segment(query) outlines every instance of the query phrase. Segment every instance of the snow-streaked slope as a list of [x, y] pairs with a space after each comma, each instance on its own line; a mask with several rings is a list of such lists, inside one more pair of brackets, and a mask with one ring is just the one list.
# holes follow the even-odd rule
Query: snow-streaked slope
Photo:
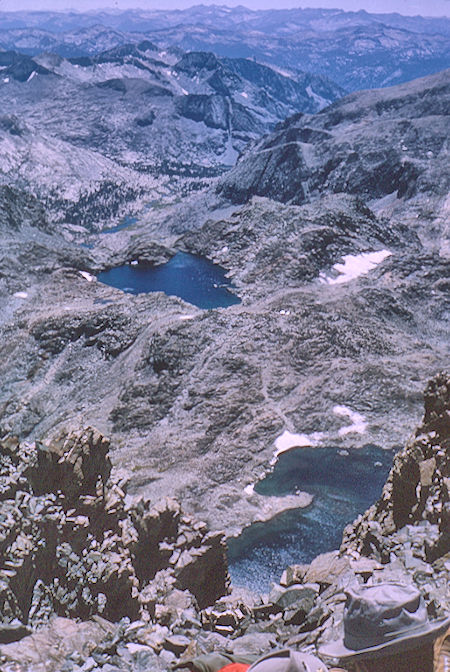
[[[77, 222], [87, 224], [90, 217], [110, 217], [118, 213], [120, 201], [134, 201], [145, 192], [150, 200], [155, 196], [156, 180], [204, 179], [217, 175], [230, 168], [246, 145], [271, 129], [284, 118], [300, 111], [315, 111], [320, 107], [311, 87], [316, 86], [318, 92], [325, 88], [330, 101], [343, 92], [326, 80], [276, 72], [265, 66], [248, 61], [219, 60], [213, 54], [197, 53], [178, 57], [172, 52], [164, 52], [147, 40], [138, 44], [117, 47], [92, 58], [65, 58], [48, 52], [32, 58], [11, 52], [0, 52], [2, 113], [0, 126], [3, 161], [0, 166], [1, 179], [32, 191], [58, 210], [57, 219], [74, 219], [65, 201], [74, 203], [82, 196], [85, 203], [83, 217], [78, 211]], [[108, 207], [96, 207], [106, 199]]]

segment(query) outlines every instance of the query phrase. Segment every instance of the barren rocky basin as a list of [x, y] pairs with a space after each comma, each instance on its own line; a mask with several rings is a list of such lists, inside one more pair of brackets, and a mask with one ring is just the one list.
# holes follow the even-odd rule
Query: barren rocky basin
[[[4, 107], [0, 123], [0, 667], [7, 672], [163, 672], [200, 654], [255, 655], [284, 646], [314, 651], [340, 631], [346, 588], [388, 580], [413, 582], [421, 589], [431, 618], [449, 612], [449, 378], [445, 371], [449, 354], [449, 70], [410, 81], [406, 71], [394, 72], [384, 50], [384, 63], [361, 74], [347, 58], [351, 83], [399, 81], [394, 87], [349, 94], [325, 77], [200, 51], [185, 53], [170, 44], [184, 28], [169, 21], [160, 47], [137, 33], [94, 26], [56, 38], [39, 29], [4, 29], [0, 39], [27, 45], [28, 52], [0, 51], [0, 87]], [[417, 74], [427, 73], [446, 56], [444, 41], [434, 22], [410, 17], [411, 36], [398, 28], [393, 14], [386, 25], [357, 13], [343, 32], [389, 36], [395, 43], [429, 45]], [[278, 23], [269, 49], [265, 15], [241, 18], [262, 31], [256, 41], [271, 63], [278, 52]], [[418, 51], [405, 50], [400, 66], [417, 63]], [[209, 23], [201, 37], [215, 46], [217, 35]], [[54, 45], [55, 53], [37, 53], [43, 39]], [[228, 18], [216, 7], [212, 18], [227, 23]], [[292, 43], [286, 38], [286, 59], [292, 58]]]
[[[131, 470], [133, 492], [178, 496], [189, 510], [232, 536], [252, 521], [260, 508], [259, 499], [245, 490], [269, 470], [277, 439], [286, 431], [294, 435], [319, 436], [318, 445], [335, 445], [352, 451], [370, 443], [391, 449], [403, 443], [420, 414], [420, 394], [427, 377], [444, 367], [448, 356], [445, 303], [448, 298], [445, 249], [445, 182], [434, 184], [421, 177], [412, 193], [387, 199], [340, 194], [321, 195], [302, 205], [289, 205], [258, 196], [236, 207], [207, 194], [191, 197], [198, 210], [197, 226], [192, 226], [190, 206], [183, 204], [148, 212], [130, 228], [105, 236], [89, 250], [69, 241], [48, 224], [38, 202], [7, 188], [3, 188], [3, 284], [2, 339], [7, 345], [2, 352], [2, 431], [36, 439], [61, 427], [92, 424], [113, 438], [113, 462]], [[130, 295], [96, 281], [97, 271], [126, 262], [161, 263], [177, 250], [193, 252], [220, 263], [234, 283], [242, 304], [206, 311], [161, 293]], [[394, 124], [402, 125], [402, 95], [410, 113], [420, 84], [400, 86], [394, 108], [386, 106]], [[369, 252], [381, 256], [349, 277], [342, 270], [346, 256], [362, 261]], [[442, 164], [447, 151], [436, 122], [436, 154]], [[434, 173], [435, 156], [421, 159], [422, 176]], [[362, 96], [359, 118], [372, 113], [372, 101]], [[441, 79], [425, 80], [430, 91], [443, 90]], [[360, 150], [362, 157], [371, 156], [372, 138]], [[429, 96], [430, 115], [439, 114], [433, 96]], [[286, 505], [281, 501], [270, 508], [274, 515]], [[352, 413], [361, 416], [363, 423], [352, 423]], [[341, 105], [344, 122], [350, 102]], [[347, 409], [347, 415], [334, 412], [339, 405]], [[238, 175], [246, 158], [234, 169]], [[354, 93], [352, 107], [360, 100]], [[330, 107], [330, 119], [338, 113]], [[225, 180], [230, 184], [234, 170]]]

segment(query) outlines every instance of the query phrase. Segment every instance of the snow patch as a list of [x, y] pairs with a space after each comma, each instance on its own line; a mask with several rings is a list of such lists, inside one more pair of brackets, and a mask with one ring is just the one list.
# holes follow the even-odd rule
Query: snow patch
[[27, 80], [27, 82], [30, 82], [37, 74], [36, 70], [35, 72], [34, 70], [30, 75]]
[[187, 315], [183, 315], [179, 316], [179, 319], [183, 321], [193, 320], [195, 317], [195, 315], [189, 314]]
[[80, 275], [84, 278], [89, 282], [92, 282], [96, 280], [96, 277], [93, 275], [85, 271], [79, 271]]
[[306, 92], [310, 98], [311, 98], [318, 104], [320, 109], [322, 109], [328, 105], [329, 105], [331, 101], [324, 98], [318, 94], [315, 93], [312, 89], [311, 85], [306, 86]]
[[139, 261], [138, 263], [138, 260], [132, 260], [131, 263], [132, 266], [134, 266], [138, 265]]
[[380, 85], [382, 88], [390, 84], [393, 80], [397, 79], [403, 75], [401, 74], [403, 74], [401, 69], [397, 69], [386, 78], [383, 81]]
[[20, 291], [13, 294], [14, 297], [22, 299], [26, 299], [28, 297], [28, 293], [24, 291]]
[[389, 250], [381, 250], [381, 251], [360, 253], [359, 255], [344, 255], [343, 258], [344, 263], [338, 263], [333, 266], [333, 270], [338, 273], [337, 277], [332, 277], [328, 276], [324, 273], [320, 273], [320, 282], [331, 285], [344, 283], [366, 274], [392, 254]]
[[225, 150], [222, 155], [220, 155], [221, 162], [225, 165], [234, 166], [236, 162], [239, 155], [238, 151], [234, 149], [232, 142], [232, 138], [229, 136]]
[[7, 77], [3, 79], [4, 84], [5, 83], [9, 83], [10, 79], [11, 78]]
[[337, 405], [333, 407], [333, 413], [338, 416], [343, 417], [348, 417], [351, 422], [350, 425], [340, 428], [338, 432], [339, 436], [345, 436], [348, 434], [353, 433], [364, 434], [367, 428], [367, 423], [365, 417], [361, 414], [343, 405]]
[[248, 94], [245, 92], [241, 92], [240, 95], [246, 99], [248, 99]]
[[249, 484], [244, 488], [245, 495], [246, 493], [249, 497], [250, 496], [254, 494], [255, 484], [253, 483]]
[[181, 90], [184, 95], [189, 95], [187, 89], [186, 91], [183, 87]]
[[301, 447], [313, 447], [318, 445], [323, 439], [325, 435], [321, 432], [315, 432], [311, 434], [294, 434], [286, 430], [275, 440], [275, 450], [274, 455], [270, 464], [273, 466], [277, 461], [279, 455], [294, 448]]

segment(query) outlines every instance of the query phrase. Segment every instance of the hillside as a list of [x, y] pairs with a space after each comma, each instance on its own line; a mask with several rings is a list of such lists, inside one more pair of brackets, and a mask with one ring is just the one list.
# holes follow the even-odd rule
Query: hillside
[[66, 59], [47, 52], [34, 58], [14, 52], [0, 52], [2, 109], [0, 121], [0, 145], [3, 158], [0, 168], [0, 181], [32, 192], [46, 203], [47, 211], [54, 221], [96, 229], [131, 209], [142, 208], [143, 201], [152, 202], [180, 191], [201, 188], [206, 180], [228, 169], [248, 142], [271, 130], [281, 120], [298, 111], [317, 111], [344, 93], [341, 89], [325, 78], [294, 72], [281, 74], [265, 66], [241, 60], [219, 60], [213, 54], [200, 52], [185, 54], [159, 50], [154, 44], [146, 41], [133, 45], [123, 45], [92, 57]]
[[[32, 222], [22, 211], [22, 194], [4, 190], [4, 210], [13, 210], [22, 227], [5, 222], [7, 233], [3, 240], [4, 305], [1, 334], [10, 345], [1, 358], [6, 385], [2, 392], [3, 428], [24, 437], [46, 435], [69, 419], [72, 426], [88, 422], [113, 438], [116, 449], [113, 459], [133, 468], [135, 490], [151, 491], [156, 495], [175, 494], [215, 526], [228, 528], [230, 534], [246, 525], [260, 505], [243, 491], [269, 469], [276, 439], [286, 431], [314, 437], [347, 449], [370, 443], [391, 447], [401, 443], [418, 413], [421, 388], [428, 377], [444, 366], [448, 355], [447, 329], [448, 271], [444, 185], [448, 150], [442, 139], [443, 118], [440, 97], [428, 93], [439, 89], [439, 76], [386, 91], [382, 126], [374, 123], [369, 93], [355, 94], [338, 104], [341, 110], [350, 109], [354, 118], [340, 122], [350, 140], [357, 137], [362, 124], [372, 131], [356, 160], [363, 164], [371, 154], [377, 128], [406, 129], [404, 119], [418, 130], [408, 138], [408, 162], [421, 169], [405, 193], [384, 197], [382, 179], [353, 195], [337, 193], [332, 171], [309, 202], [293, 206], [257, 196], [239, 207], [221, 199], [213, 191], [149, 213], [133, 226], [108, 236], [92, 237], [89, 250], [48, 232], [43, 213], [34, 203]], [[243, 304], [206, 312], [161, 293], [131, 295], [81, 276], [141, 258], [143, 264], [161, 263], [179, 250], [198, 253], [221, 263], [231, 274]], [[334, 106], [308, 119], [309, 143], [294, 144], [294, 154], [307, 145], [310, 157], [316, 146], [332, 150], [317, 162], [333, 161], [334, 131], [315, 131], [336, 113]], [[364, 176], [363, 167], [355, 171], [354, 148], [349, 140], [340, 146], [339, 178], [350, 183], [351, 176]], [[260, 170], [257, 160], [244, 157], [221, 183], [222, 187], [244, 181]], [[364, 427], [347, 433], [345, 423], [332, 409], [342, 405], [364, 417]], [[263, 140], [268, 156], [277, 155], [279, 133]], [[285, 171], [286, 186], [295, 194], [297, 174]], [[393, 144], [393, 166], [383, 163], [392, 177], [401, 150]], [[419, 114], [420, 91], [427, 94], [422, 126]], [[430, 179], [441, 165], [440, 181]], [[211, 486], [216, 494], [213, 505], [210, 499]], [[291, 145], [283, 156], [292, 156]], [[381, 139], [376, 150], [383, 154]]]

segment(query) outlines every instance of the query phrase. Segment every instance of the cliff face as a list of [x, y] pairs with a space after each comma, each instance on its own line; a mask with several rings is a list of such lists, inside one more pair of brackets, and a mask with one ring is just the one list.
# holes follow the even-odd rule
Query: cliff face
[[331, 105], [318, 114], [295, 117], [278, 126], [276, 132], [264, 137], [243, 155], [235, 167], [219, 181], [217, 191], [234, 203], [245, 203], [253, 195], [265, 196], [284, 203], [302, 204], [326, 191], [333, 193], [344, 192], [366, 198], [377, 199], [396, 192], [399, 199], [407, 200], [426, 191], [430, 197], [447, 194], [446, 171], [440, 160], [446, 160], [447, 115], [445, 111], [449, 94], [448, 70], [431, 77], [383, 90], [357, 92]]
[[381, 558], [389, 555], [392, 535], [405, 526], [429, 524], [431, 533], [425, 541], [425, 552], [428, 560], [432, 561], [450, 551], [450, 403], [450, 375], [442, 373], [430, 381], [425, 391], [425, 412], [423, 421], [406, 447], [396, 455], [393, 466], [379, 501], [345, 530], [342, 548], [356, 550], [364, 555]]

